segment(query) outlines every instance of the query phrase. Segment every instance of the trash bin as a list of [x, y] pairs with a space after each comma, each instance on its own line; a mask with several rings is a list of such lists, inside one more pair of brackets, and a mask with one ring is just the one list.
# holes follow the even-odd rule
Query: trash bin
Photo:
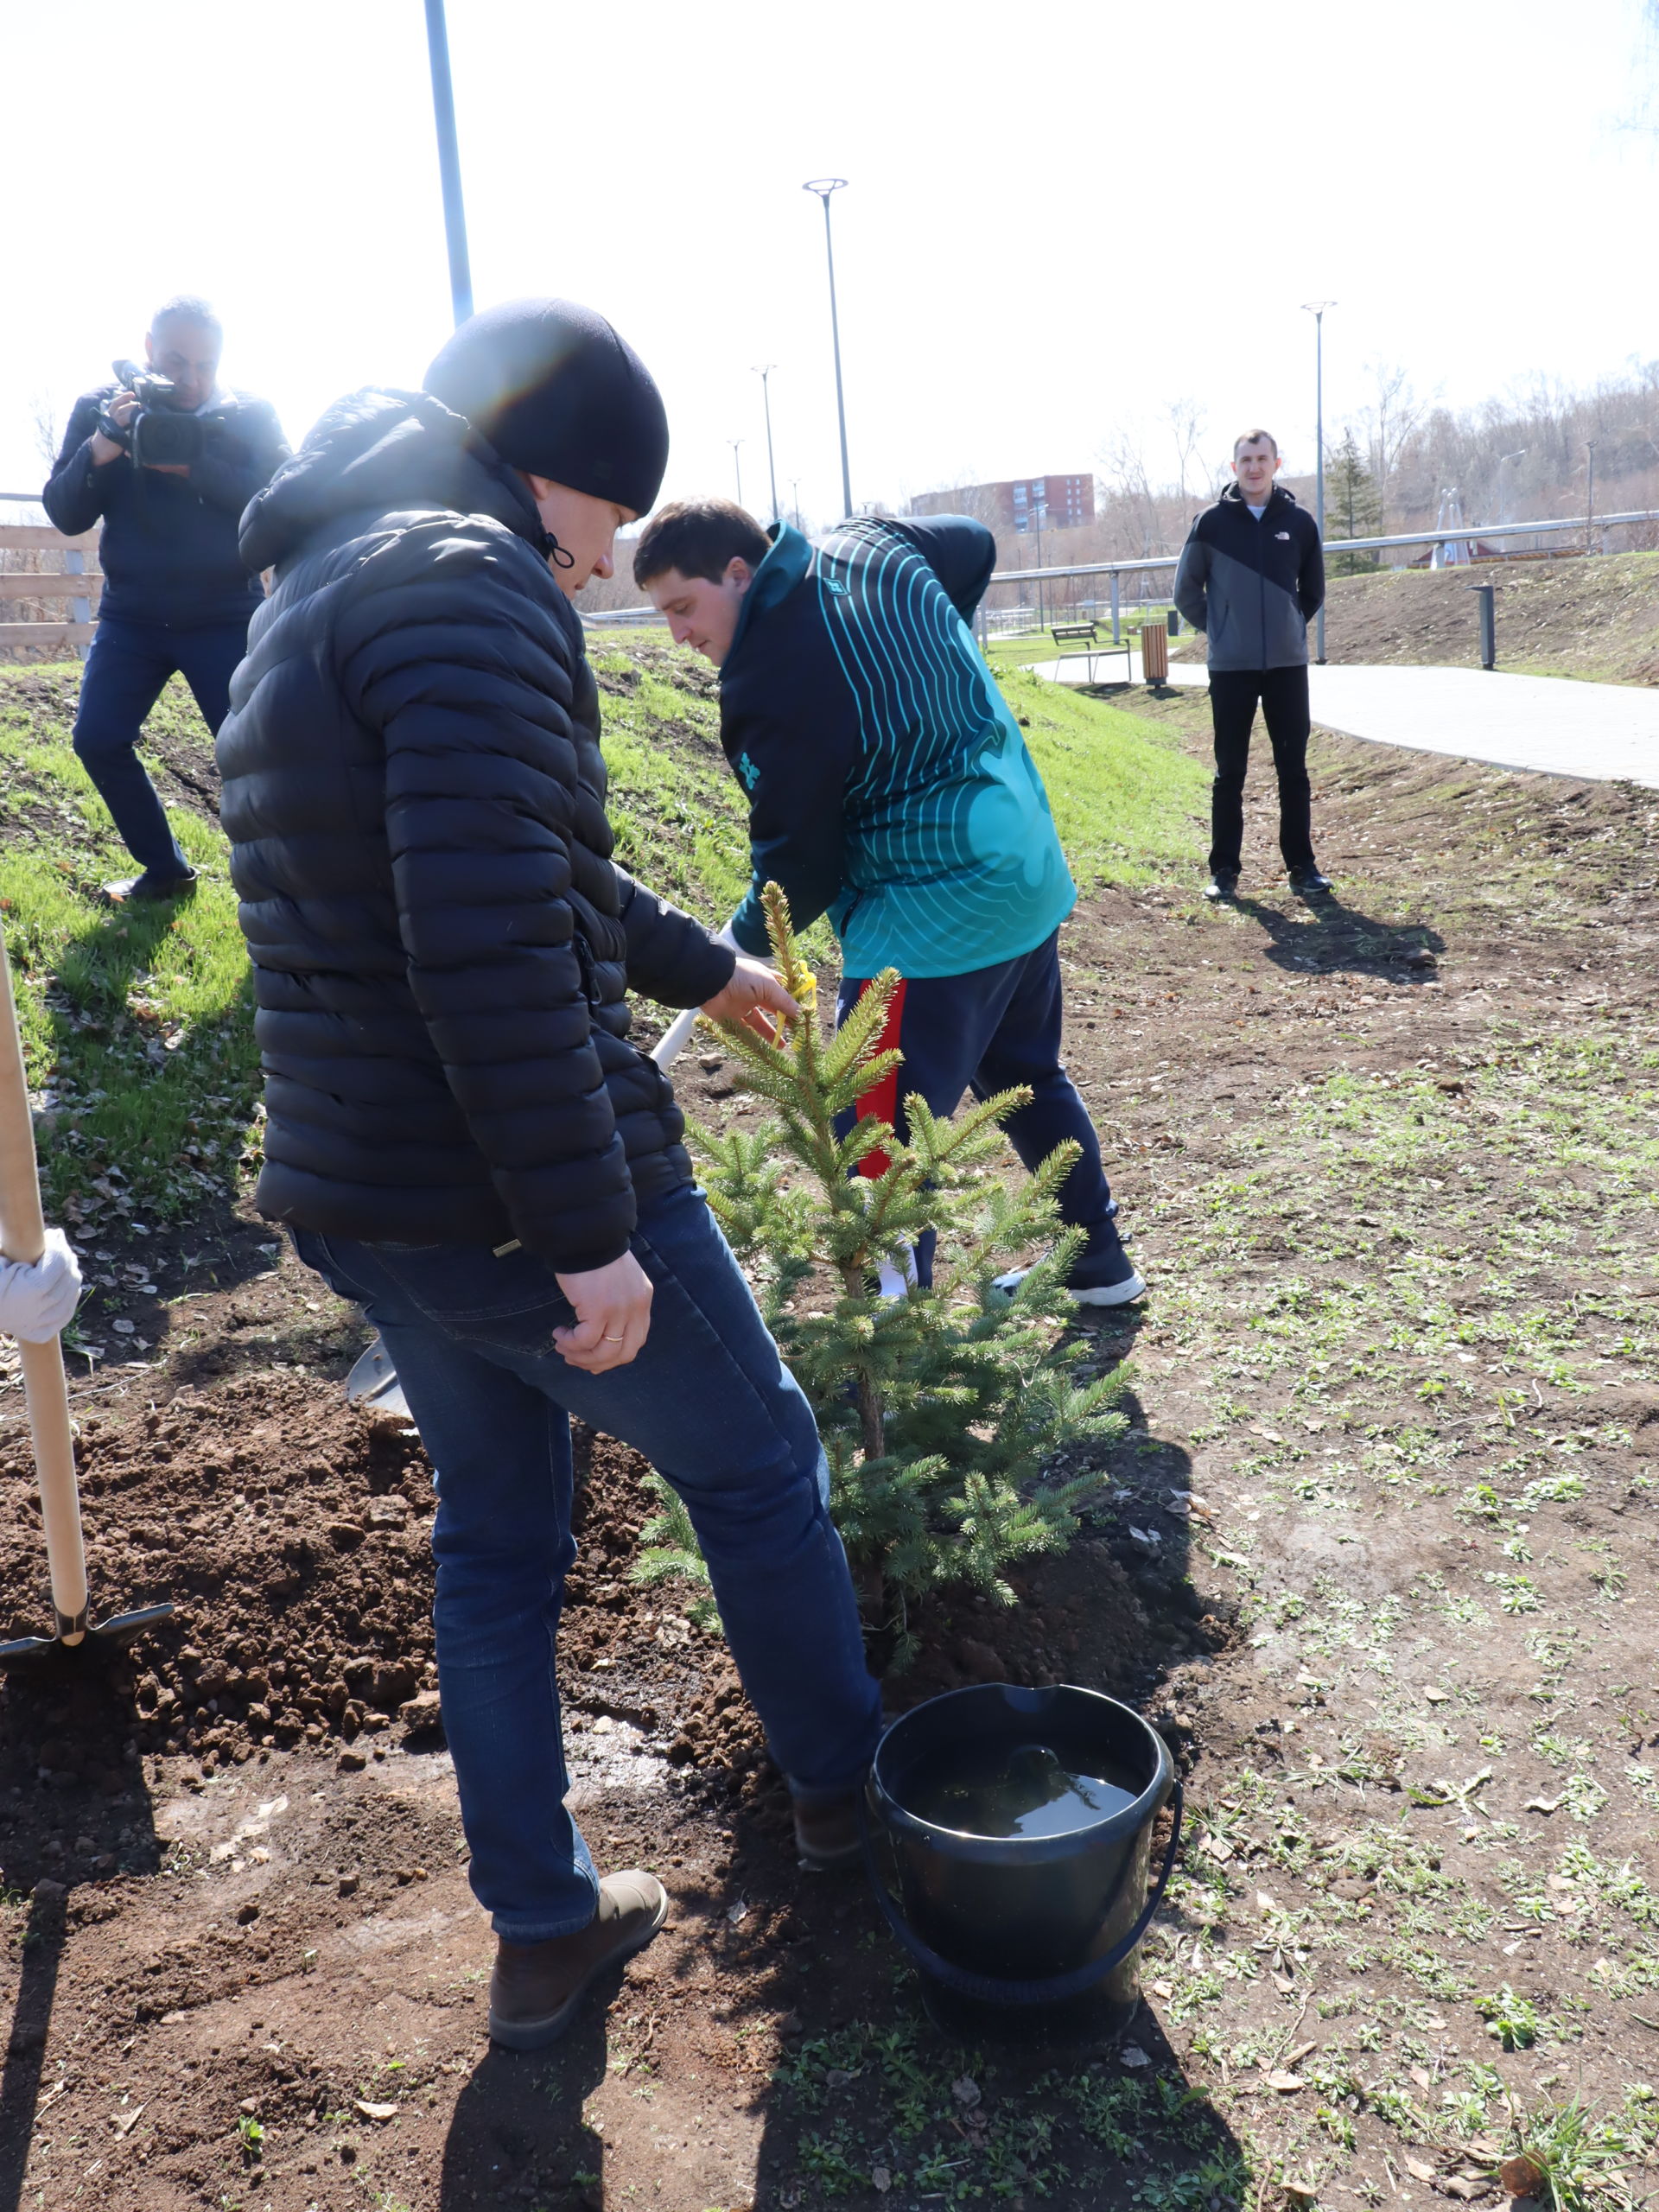
[[1143, 624], [1141, 632], [1143, 678], [1148, 686], [1161, 684], [1167, 680], [1168, 668], [1167, 631], [1163, 622]]

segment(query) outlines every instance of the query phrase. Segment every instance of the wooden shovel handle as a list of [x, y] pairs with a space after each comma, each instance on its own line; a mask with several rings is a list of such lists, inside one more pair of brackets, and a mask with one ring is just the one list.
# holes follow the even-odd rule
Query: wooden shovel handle
[[[60, 1338], [43, 1344], [19, 1344], [40, 1492], [58, 1635], [68, 1645], [80, 1643], [86, 1627], [88, 1593], [70, 1416]], [[9, 966], [0, 938], [0, 1255], [31, 1265], [41, 1256], [45, 1239], [29, 1097]]]

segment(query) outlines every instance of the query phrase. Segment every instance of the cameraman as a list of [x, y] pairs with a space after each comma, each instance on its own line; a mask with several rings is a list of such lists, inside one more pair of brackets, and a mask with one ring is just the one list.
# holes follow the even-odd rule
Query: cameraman
[[[195, 878], [136, 750], [145, 718], [173, 673], [183, 673], [213, 734], [227, 713], [229, 679], [245, 652], [248, 621], [264, 591], [238, 556], [240, 513], [289, 454], [278, 422], [268, 403], [218, 387], [222, 326], [205, 301], [180, 296], [158, 309], [144, 342], [149, 376], [162, 384], [142, 400], [124, 383], [110, 383], [79, 397], [42, 501], [54, 524], [67, 537], [86, 532], [101, 518], [100, 564], [105, 580], [99, 620], [83, 675], [73, 743], [142, 874], [105, 887], [111, 899], [163, 900], [186, 891]], [[147, 448], [169, 456], [149, 460]]]

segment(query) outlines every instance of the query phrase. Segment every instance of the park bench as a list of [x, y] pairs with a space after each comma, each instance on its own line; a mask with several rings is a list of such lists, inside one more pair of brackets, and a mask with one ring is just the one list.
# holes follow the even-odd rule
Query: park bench
[[[1084, 658], [1087, 667], [1086, 683], [1095, 683], [1095, 663], [1097, 658], [1122, 652], [1125, 661], [1125, 682], [1132, 680], [1132, 665], [1129, 645], [1101, 641], [1096, 623], [1091, 620], [1051, 626], [1051, 635], [1059, 652], [1056, 665], [1060, 668], [1069, 658]], [[1066, 645], [1082, 646], [1082, 651], [1065, 652]]]

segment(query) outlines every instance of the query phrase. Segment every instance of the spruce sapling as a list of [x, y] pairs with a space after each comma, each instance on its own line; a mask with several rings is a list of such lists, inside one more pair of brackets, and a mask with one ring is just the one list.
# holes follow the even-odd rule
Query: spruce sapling
[[[1065, 1477], [1053, 1471], [1060, 1454], [1080, 1442], [1099, 1446], [1123, 1433], [1122, 1374], [1080, 1382], [1074, 1371], [1084, 1347], [1066, 1336], [1072, 1313], [1063, 1286], [1082, 1234], [1058, 1231], [1055, 1198], [1077, 1154], [1063, 1145], [1033, 1174], [1009, 1173], [1000, 1122], [1027, 1094], [1010, 1090], [942, 1121], [915, 1097], [906, 1101], [909, 1141], [858, 1106], [902, 1056], [877, 1047], [898, 976], [879, 976], [834, 1037], [819, 1034], [815, 979], [798, 950], [782, 890], [768, 884], [764, 896], [776, 966], [805, 1015], [769, 1042], [743, 1025], [718, 1024], [749, 1088], [772, 1109], [758, 1131], [690, 1132], [711, 1206], [754, 1284], [766, 1320], [817, 1418], [832, 1476], [831, 1509], [849, 1554], [868, 1624], [892, 1664], [903, 1665], [914, 1652], [909, 1603], [947, 1584], [966, 1584], [1013, 1604], [1007, 1573], [1020, 1561], [1068, 1543], [1081, 1505], [1106, 1479], [1096, 1468]], [[683, 1573], [708, 1586], [683, 1507], [666, 1493], [667, 1510], [648, 1526], [639, 1580]], [[931, 1230], [938, 1239], [934, 1287], [888, 1300], [878, 1294], [878, 1269]], [[1034, 1245], [1052, 1245], [1010, 1300], [993, 1291], [994, 1275]]]

